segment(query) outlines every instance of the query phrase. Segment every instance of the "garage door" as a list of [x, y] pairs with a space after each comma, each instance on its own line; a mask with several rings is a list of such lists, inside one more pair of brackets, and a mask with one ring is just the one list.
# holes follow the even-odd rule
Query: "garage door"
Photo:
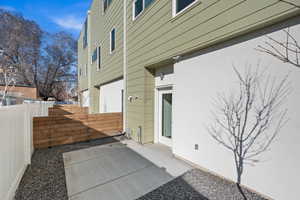
[[100, 92], [99, 105], [100, 113], [107, 113], [118, 112], [122, 112], [122, 106], [123, 108], [122, 102], [124, 85], [123, 80], [119, 80], [104, 85], [100, 87]]

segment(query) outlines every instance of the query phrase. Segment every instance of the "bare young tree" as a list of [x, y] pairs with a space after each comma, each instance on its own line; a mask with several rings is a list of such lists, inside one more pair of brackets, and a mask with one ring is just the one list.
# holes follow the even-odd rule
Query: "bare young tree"
[[272, 37], [268, 36], [265, 37], [269, 40], [265, 42], [265, 46], [259, 45], [257, 49], [257, 50], [261, 52], [266, 53], [286, 63], [289, 63], [294, 66], [300, 68], [300, 45], [297, 40], [291, 33], [290, 28], [286, 29], [288, 30], [283, 30], [286, 36], [284, 40], [281, 41]]
[[15, 71], [11, 68], [6, 69], [2, 67], [0, 67], [0, 83], [4, 85], [4, 90], [0, 92], [2, 92], [2, 96], [0, 100], [0, 107], [5, 105], [6, 97], [8, 93], [10, 88], [15, 86], [16, 82], [16, 76]]
[[214, 120], [212, 124], [208, 126], [208, 130], [213, 139], [224, 147], [232, 152], [236, 169], [237, 177], [236, 182], [239, 190], [244, 199], [248, 199], [247, 198], [241, 187], [242, 177], [246, 164], [251, 164], [253, 165], [259, 161], [257, 157], [268, 150], [275, 138], [287, 121], [286, 117], [287, 113], [287, 109], [281, 109], [282, 104], [286, 98], [290, 91], [288, 80], [288, 75], [278, 82], [275, 77], [267, 76], [257, 68], [254, 72], [249, 66], [244, 73], [240, 73], [235, 67], [234, 70], [239, 82], [239, 91], [228, 96], [224, 95], [219, 95], [215, 103], [217, 111], [213, 111]]

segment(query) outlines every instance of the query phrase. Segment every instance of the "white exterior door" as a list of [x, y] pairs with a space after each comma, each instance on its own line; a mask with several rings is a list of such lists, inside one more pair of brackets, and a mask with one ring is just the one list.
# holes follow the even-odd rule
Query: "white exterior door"
[[82, 102], [81, 103], [83, 107], [89, 107], [90, 103], [89, 91], [87, 90], [83, 92], [82, 93]]
[[158, 90], [158, 104], [157, 102], [158, 110], [158, 142], [171, 147], [172, 145], [172, 106], [173, 96], [171, 88], [166, 90]]

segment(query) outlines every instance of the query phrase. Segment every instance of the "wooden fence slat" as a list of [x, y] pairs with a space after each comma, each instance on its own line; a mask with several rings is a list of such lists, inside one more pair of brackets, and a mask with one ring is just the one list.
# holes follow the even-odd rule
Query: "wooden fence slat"
[[[61, 115], [52, 115], [48, 117], [38, 117], [34, 118], [33, 122], [33, 128], [34, 148], [44, 148], [59, 145], [68, 144], [102, 138], [109, 136], [112, 136], [122, 131], [123, 125], [122, 113], [93, 114], [87, 114], [79, 113], [81, 114]], [[72, 106], [68, 107], [72, 109]]]

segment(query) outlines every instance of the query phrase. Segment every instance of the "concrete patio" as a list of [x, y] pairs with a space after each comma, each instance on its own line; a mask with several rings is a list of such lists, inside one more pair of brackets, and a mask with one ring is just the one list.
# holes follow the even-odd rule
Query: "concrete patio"
[[173, 157], [169, 148], [159, 145], [149, 145], [143, 146], [129, 140], [126, 140], [121, 143], [117, 143], [104, 145], [76, 151], [65, 153], [63, 155], [65, 170], [68, 195], [71, 200], [76, 199], [97, 200], [95, 199], [129, 200], [136, 199], [167, 183], [176, 177], [188, 171], [191, 167], [179, 160]]
[[[27, 169], [23, 177], [15, 196], [15, 200], [91, 200], [95, 199], [112, 200], [131, 200], [135, 199], [144, 200], [223, 200], [242, 199], [235, 184], [205, 171], [198, 169], [194, 169], [186, 163], [174, 157], [171, 151], [168, 147], [157, 144], [152, 144], [142, 145], [130, 140], [126, 140], [122, 137], [116, 137], [92, 141], [59, 146], [48, 149], [40, 149], [36, 150], [32, 158], [32, 163]], [[243, 189], [248, 198], [252, 200], [265, 200], [265, 198], [245, 188]]]

